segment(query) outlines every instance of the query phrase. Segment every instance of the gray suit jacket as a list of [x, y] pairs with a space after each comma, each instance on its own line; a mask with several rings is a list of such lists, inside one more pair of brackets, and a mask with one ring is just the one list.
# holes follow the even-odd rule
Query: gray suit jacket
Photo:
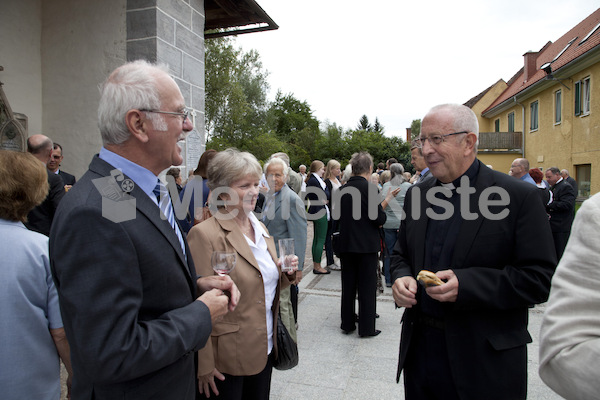
[[[265, 210], [266, 218], [262, 219], [269, 232], [274, 238], [276, 245], [279, 239], [288, 238], [293, 238], [295, 252], [298, 257], [298, 270], [303, 269], [307, 237], [307, 221], [303, 203], [297, 194], [288, 186], [285, 184], [279, 194], [274, 198], [273, 209], [269, 209]], [[264, 203], [267, 204], [270, 193]], [[289, 213], [289, 218], [286, 217]]]
[[288, 181], [287, 183], [292, 190], [297, 194], [300, 192], [302, 184], [302, 178], [300, 174], [296, 172], [290, 167], [288, 167]]
[[187, 262], [175, 233], [167, 221], [161, 219], [157, 205], [135, 184], [130, 194], [135, 202], [135, 211], [132, 219], [117, 223], [103, 217], [102, 211], [111, 203], [101, 196], [93, 181], [111, 176], [112, 166], [95, 156], [87, 172], [63, 199], [56, 214], [50, 237], [51, 267], [58, 293], [64, 325], [71, 348], [71, 356], [74, 371], [72, 393], [74, 399], [195, 399], [196, 381], [194, 366], [194, 353], [205, 345], [212, 329], [209, 309], [204, 303], [196, 300], [197, 290], [195, 269], [186, 243]]

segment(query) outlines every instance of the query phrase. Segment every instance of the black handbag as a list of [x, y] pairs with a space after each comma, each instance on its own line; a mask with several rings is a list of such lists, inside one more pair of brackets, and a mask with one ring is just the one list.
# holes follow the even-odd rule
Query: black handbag
[[273, 362], [273, 368], [280, 370], [287, 370], [295, 367], [298, 363], [299, 356], [298, 355], [298, 348], [296, 343], [292, 338], [279, 316], [277, 323], [277, 357]]

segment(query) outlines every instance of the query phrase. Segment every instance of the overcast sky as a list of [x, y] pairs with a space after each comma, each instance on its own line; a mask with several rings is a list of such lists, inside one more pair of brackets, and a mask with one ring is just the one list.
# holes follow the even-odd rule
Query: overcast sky
[[378, 118], [388, 136], [404, 136], [413, 119], [421, 119], [431, 106], [443, 103], [464, 103], [501, 79], [508, 81], [523, 65], [523, 54], [528, 51], [538, 51], [549, 41], [555, 41], [598, 8], [594, 0], [508, 0], [500, 1], [478, 0], [419, 0], [415, 1], [391, 0], [305, 0], [301, 1], [275, 0], [256, 1], [279, 26], [279, 30], [242, 35], [237, 38], [237, 44], [245, 50], [255, 49], [259, 52], [265, 69], [269, 71], [270, 99], [280, 90], [285, 94], [292, 93], [297, 99], [307, 102], [320, 122], [330, 121], [346, 129], [355, 128], [364, 113], [372, 123]]

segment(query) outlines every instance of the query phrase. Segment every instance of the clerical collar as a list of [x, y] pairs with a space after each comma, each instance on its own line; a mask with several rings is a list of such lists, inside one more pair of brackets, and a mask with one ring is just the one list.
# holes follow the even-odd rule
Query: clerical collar
[[480, 164], [478, 159], [475, 159], [474, 161], [464, 174], [459, 177], [453, 181], [449, 183], [443, 183], [438, 180], [439, 185], [443, 187], [448, 189], [453, 190], [457, 187], [460, 187], [460, 181], [463, 176], [467, 176], [469, 179], [471, 187], [472, 186], [480, 168]]

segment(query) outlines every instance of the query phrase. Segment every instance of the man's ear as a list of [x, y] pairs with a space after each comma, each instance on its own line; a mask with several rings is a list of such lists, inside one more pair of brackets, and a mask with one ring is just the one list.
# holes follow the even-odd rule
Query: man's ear
[[466, 148], [472, 150], [474, 153], [475, 151], [475, 146], [477, 142], [478, 138], [476, 134], [472, 132], [468, 132], [465, 139], [466, 143]]
[[132, 109], [128, 111], [125, 117], [125, 121], [131, 136], [137, 138], [135, 139], [145, 144], [149, 139], [148, 134], [148, 123], [142, 111]]

